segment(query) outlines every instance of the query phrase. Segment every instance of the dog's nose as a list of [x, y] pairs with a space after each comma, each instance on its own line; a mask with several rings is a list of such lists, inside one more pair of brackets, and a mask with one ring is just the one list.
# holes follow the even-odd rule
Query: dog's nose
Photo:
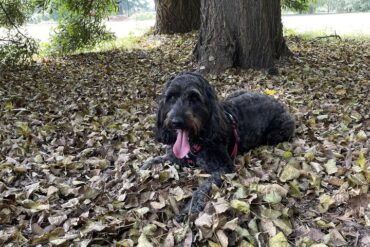
[[172, 128], [178, 129], [183, 127], [184, 123], [184, 120], [182, 118], [178, 117], [174, 117], [171, 121]]

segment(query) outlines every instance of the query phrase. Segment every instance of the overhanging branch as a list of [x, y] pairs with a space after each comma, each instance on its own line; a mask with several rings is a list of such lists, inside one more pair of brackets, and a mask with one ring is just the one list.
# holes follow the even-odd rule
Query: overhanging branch
[[17, 32], [25, 38], [28, 39], [28, 37], [22, 33], [19, 29], [18, 25], [15, 24], [6, 9], [3, 3], [0, 3], [0, 7], [4, 13], [6, 18], [13, 28], [15, 28]]

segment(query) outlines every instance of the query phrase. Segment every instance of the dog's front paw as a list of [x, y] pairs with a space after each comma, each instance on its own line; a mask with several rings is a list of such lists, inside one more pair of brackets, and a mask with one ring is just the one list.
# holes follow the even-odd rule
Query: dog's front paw
[[152, 167], [154, 163], [153, 164], [153, 159], [148, 159], [150, 160], [145, 161], [141, 167], [140, 166], [140, 170], [148, 170], [152, 168], [150, 167]]
[[154, 157], [156, 158], [151, 158], [144, 162], [142, 166], [141, 165], [140, 170], [146, 170], [151, 169], [152, 166], [160, 163], [163, 163], [168, 160], [168, 156], [166, 155], [162, 155], [164, 156]]
[[177, 222], [181, 222], [184, 221], [184, 218], [187, 217], [193, 218], [194, 217], [200, 213], [205, 207], [207, 202], [207, 196], [205, 196], [206, 198], [202, 198], [202, 199], [198, 201], [194, 201], [192, 200], [186, 204], [184, 208], [182, 209], [178, 215], [176, 215], [175, 219]]
[[210, 192], [212, 187], [212, 181], [208, 180], [207, 180], [194, 192], [192, 198], [185, 206], [176, 217], [176, 221], [179, 222], [183, 221], [183, 219], [187, 216], [191, 217], [201, 212], [205, 207], [208, 201]]

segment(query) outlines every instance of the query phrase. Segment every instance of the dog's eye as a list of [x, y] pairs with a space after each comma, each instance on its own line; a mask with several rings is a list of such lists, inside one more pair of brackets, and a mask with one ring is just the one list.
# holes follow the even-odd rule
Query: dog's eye
[[200, 101], [200, 97], [199, 94], [195, 93], [191, 93], [188, 97], [190, 101], [195, 102], [199, 102]]
[[167, 102], [172, 102], [176, 99], [176, 95], [172, 94], [171, 94], [167, 96], [166, 99]]

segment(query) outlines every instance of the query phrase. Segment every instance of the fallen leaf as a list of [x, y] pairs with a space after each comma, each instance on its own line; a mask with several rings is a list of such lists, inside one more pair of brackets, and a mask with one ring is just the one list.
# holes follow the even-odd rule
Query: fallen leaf
[[362, 130], [360, 131], [356, 134], [356, 138], [360, 141], [361, 141], [365, 142], [367, 140], [367, 136], [365, 132], [365, 131]]
[[85, 226], [81, 231], [82, 236], [86, 236], [88, 233], [93, 232], [99, 232], [103, 230], [108, 226], [99, 221], [95, 221], [89, 220]]
[[285, 166], [279, 178], [280, 180], [280, 181], [284, 182], [298, 178], [301, 174], [300, 170], [297, 169], [291, 165], [290, 166], [289, 164]]
[[204, 227], [211, 228], [213, 222], [212, 217], [211, 215], [205, 213], [201, 215], [195, 220], [195, 225], [199, 227]]
[[269, 246], [272, 247], [289, 247], [288, 242], [286, 238], [282, 232], [279, 232], [279, 233], [269, 239]]
[[153, 247], [153, 246], [149, 241], [145, 235], [146, 234], [141, 234], [138, 240], [138, 242], [137, 247]]
[[335, 201], [331, 196], [324, 194], [322, 194], [319, 198], [320, 202], [319, 207], [320, 212], [323, 213], [327, 211], [335, 202]]
[[209, 240], [208, 242], [208, 246], [211, 247], [223, 247], [219, 244]]
[[263, 197], [264, 201], [268, 202], [266, 203], [276, 204], [281, 202], [282, 198], [277, 192], [273, 191], [267, 194]]
[[266, 94], [272, 96], [276, 94], [277, 92], [274, 90], [267, 89], [263, 92]]
[[336, 173], [338, 170], [337, 166], [336, 165], [336, 161], [335, 159], [331, 159], [326, 163], [325, 163], [324, 167], [325, 167], [327, 174], [331, 175], [332, 174]]
[[229, 246], [229, 242], [228, 238], [224, 232], [225, 231], [220, 230], [219, 229], [216, 233], [218, 239], [222, 247], [225, 247]]
[[247, 202], [239, 200], [233, 200], [230, 202], [230, 206], [235, 209], [245, 214], [249, 214], [250, 210], [250, 206]]
[[225, 212], [230, 207], [228, 202], [223, 198], [218, 198], [217, 201], [212, 203], [215, 210], [217, 214], [220, 214]]
[[235, 231], [238, 225], [238, 218], [234, 218], [234, 219], [227, 222], [225, 224], [222, 228], [222, 229], [226, 229], [230, 230]]

